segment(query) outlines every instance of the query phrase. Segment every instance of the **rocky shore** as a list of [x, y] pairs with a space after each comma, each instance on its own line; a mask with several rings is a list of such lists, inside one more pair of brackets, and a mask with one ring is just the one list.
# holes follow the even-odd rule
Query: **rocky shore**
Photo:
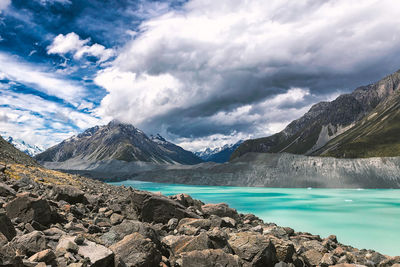
[[371, 250], [361, 250], [341, 244], [333, 235], [325, 238], [307, 233], [297, 232], [292, 229], [265, 222], [251, 214], [241, 214], [224, 204], [205, 204], [185, 194], [181, 194], [169, 197], [125, 187], [117, 187], [76, 175], [72, 175], [49, 170], [40, 167], [15, 164], [0, 165], [0, 266], [154, 266], [183, 266], [187, 267], [212, 266], [280, 266], [400, 266], [400, 257], [389, 257]]

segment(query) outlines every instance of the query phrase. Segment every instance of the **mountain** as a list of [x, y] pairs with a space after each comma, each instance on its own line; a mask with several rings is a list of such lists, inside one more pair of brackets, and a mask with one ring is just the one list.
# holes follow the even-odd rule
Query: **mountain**
[[369, 114], [361, 120], [353, 127], [342, 134], [331, 140], [325, 146], [312, 153], [316, 155], [351, 158], [381, 156], [392, 157], [400, 155], [400, 89], [396, 93], [381, 103]]
[[33, 159], [24, 153], [17, 149], [11, 144], [5, 140], [0, 136], [0, 162], [8, 164], [20, 164], [32, 166], [38, 166], [38, 163]]
[[14, 139], [13, 137], [9, 136], [5, 136], [4, 139], [15, 147], [19, 150], [32, 157], [44, 151], [44, 149], [38, 146], [29, 144], [24, 141], [25, 140], [19, 139]]
[[210, 162], [223, 163], [229, 161], [230, 158], [232, 154], [239, 146], [243, 141], [244, 140], [240, 140], [240, 141], [234, 144], [227, 144], [221, 147], [219, 147], [212, 149], [208, 148], [202, 151], [196, 152], [195, 151], [195, 155], [202, 159], [202, 160], [206, 162]]
[[[345, 94], [340, 96], [332, 102], [321, 102], [313, 106], [303, 117], [290, 123], [283, 131], [268, 137], [244, 141], [232, 155], [231, 160], [249, 152], [265, 152], [275, 153], [286, 152], [295, 154], [314, 155], [333, 155], [339, 157], [380, 156], [400, 156], [400, 149], [392, 150], [389, 154], [388, 150], [372, 150], [368, 153], [363, 152], [359, 154], [358, 150], [351, 153], [352, 147], [357, 149], [358, 145], [354, 145], [354, 138], [363, 138], [365, 147], [375, 146], [374, 141], [371, 137], [364, 137], [370, 133], [366, 131], [374, 129], [372, 122], [375, 121], [375, 126], [386, 127], [390, 127], [378, 130], [386, 135], [381, 141], [380, 147], [385, 146], [390, 147], [394, 144], [399, 143], [400, 135], [395, 133], [395, 129], [391, 131], [391, 126], [384, 123], [379, 123], [379, 119], [383, 118], [380, 113], [384, 110], [386, 115], [398, 125], [398, 105], [395, 105], [400, 86], [400, 70], [395, 73], [388, 76], [376, 83], [364, 86], [358, 88], [350, 94]], [[323, 147], [331, 141], [330, 148], [338, 145], [337, 140], [342, 140], [340, 143], [343, 150], [329, 152]], [[338, 137], [346, 133], [353, 133], [352, 137], [342, 139]], [[370, 117], [369, 128], [360, 125], [367, 121]], [[358, 133], [365, 136], [353, 136]], [[336, 142], [332, 140], [336, 138]]]
[[192, 153], [181, 148], [167, 141], [159, 135], [150, 138], [143, 132], [132, 125], [123, 123], [116, 121], [112, 121], [108, 124], [103, 126], [96, 126], [85, 131], [62, 142], [35, 156], [38, 161], [45, 162], [85, 161], [90, 162], [109, 160], [115, 160], [127, 162], [146, 162], [160, 164], [196, 164], [203, 161]]

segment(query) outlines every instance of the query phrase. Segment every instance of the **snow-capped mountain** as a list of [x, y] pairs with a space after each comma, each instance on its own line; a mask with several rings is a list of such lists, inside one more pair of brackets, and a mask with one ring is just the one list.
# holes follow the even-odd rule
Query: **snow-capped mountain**
[[16, 139], [10, 136], [3, 136], [5, 140], [19, 150], [32, 157], [44, 151], [45, 150], [41, 147], [34, 145], [29, 144], [23, 140], [21, 139]]
[[195, 151], [195, 155], [205, 161], [209, 161], [219, 163], [223, 163], [229, 161], [231, 155], [236, 149], [243, 141], [244, 140], [241, 140], [234, 144], [227, 144], [221, 147], [213, 148], [215, 149], [208, 148], [202, 151], [196, 152]]
[[70, 138], [53, 147], [50, 148], [35, 157], [38, 161], [45, 162], [63, 162], [71, 160], [97, 162], [103, 160], [116, 160], [128, 162], [145, 162], [159, 164], [169, 163], [172, 164], [195, 164], [203, 162], [200, 158], [178, 146], [165, 140], [162, 136], [158, 135], [149, 137], [142, 131], [131, 125], [114, 120], [106, 125], [93, 127], [76, 136]]

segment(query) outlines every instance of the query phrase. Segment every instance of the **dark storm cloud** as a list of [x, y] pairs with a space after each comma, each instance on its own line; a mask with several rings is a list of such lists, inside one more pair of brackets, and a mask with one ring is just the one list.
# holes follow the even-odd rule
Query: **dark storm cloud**
[[183, 5], [179, 11], [171, 11], [165, 15], [144, 21], [140, 25], [138, 35], [121, 49], [118, 56], [111, 66], [99, 72], [95, 81], [110, 93], [102, 101], [101, 108], [106, 115], [134, 123], [148, 131], [155, 131], [158, 127], [175, 139], [190, 137], [203, 138], [209, 136], [230, 134], [234, 132], [249, 136], [260, 136], [269, 134], [301, 115], [316, 101], [329, 99], [341, 92], [349, 92], [359, 86], [371, 83], [400, 68], [400, 19], [396, 14], [393, 1], [362, 1], [355, 3], [344, 1], [270, 1], [267, 6], [264, 1], [224, 1], [192, 0]]

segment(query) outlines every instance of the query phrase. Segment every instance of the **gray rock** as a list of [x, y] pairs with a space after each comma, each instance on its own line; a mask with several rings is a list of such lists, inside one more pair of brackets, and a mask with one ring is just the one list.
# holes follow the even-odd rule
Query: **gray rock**
[[141, 217], [143, 221], [149, 222], [162, 223], [167, 224], [170, 219], [173, 218], [181, 219], [184, 218], [201, 218], [197, 215], [186, 211], [184, 206], [183, 206], [177, 202], [164, 197], [153, 196], [143, 202], [143, 206], [141, 210]]
[[57, 245], [56, 250], [57, 255], [63, 255], [68, 252], [75, 253], [77, 253], [79, 249], [79, 247], [74, 241], [74, 237], [68, 236], [63, 236], [59, 241]]
[[6, 205], [5, 209], [9, 218], [18, 218], [25, 223], [35, 221], [43, 225], [48, 225], [52, 220], [52, 212], [50, 207], [47, 201], [43, 199], [39, 198], [33, 198], [28, 195], [30, 194], [22, 194], [12, 201]]
[[29, 257], [36, 253], [41, 251], [47, 249], [47, 246], [45, 236], [42, 232], [36, 231], [20, 236], [16, 236], [12, 241], [12, 245], [16, 250], [20, 254], [29, 256]]
[[41, 251], [33, 255], [29, 258], [29, 261], [36, 262], [43, 262], [47, 264], [52, 264], [56, 258], [56, 256], [54, 252], [50, 249], [46, 249], [46, 250]]
[[133, 233], [133, 234], [126, 236], [120, 241], [113, 245], [109, 247], [115, 254], [116, 265], [122, 261], [125, 264], [129, 266], [158, 266], [161, 261], [161, 253], [157, 249], [155, 244], [149, 239], [145, 237], [138, 233]]
[[221, 227], [224, 227], [235, 228], [237, 223], [236, 224], [236, 220], [232, 218], [228, 217], [223, 217], [220, 219], [222, 219], [221, 223]]
[[189, 235], [193, 235], [197, 234], [200, 230], [200, 229], [209, 230], [211, 225], [211, 221], [207, 219], [206, 219], [185, 218], [180, 220], [178, 225], [176, 229], [177, 229], [179, 233]]
[[[245, 260], [251, 263], [257, 254], [258, 261], [263, 262], [263, 259], [267, 257], [265, 255], [272, 253], [271, 249], [273, 246], [268, 238], [258, 233], [252, 232], [241, 232], [237, 233], [233, 233], [229, 235], [229, 241], [228, 239], [229, 244], [232, 248], [236, 255]], [[266, 251], [264, 251], [265, 248], [270, 248]], [[275, 247], [273, 251], [275, 254]]]
[[159, 243], [157, 235], [154, 229], [149, 226], [148, 224], [144, 223], [138, 221], [124, 220], [121, 224], [111, 227], [108, 232], [103, 234], [100, 239], [101, 239], [107, 247], [121, 240], [126, 236], [132, 234], [136, 232], [141, 234], [143, 236], [151, 239], [154, 243], [158, 244]]
[[83, 244], [79, 246], [78, 254], [83, 258], [89, 258], [91, 263], [90, 267], [98, 267], [113, 266], [114, 264], [114, 253], [109, 249], [101, 245], [100, 245], [88, 240], [85, 240]]
[[119, 214], [115, 213], [111, 215], [110, 220], [111, 224], [114, 225], [118, 224], [122, 222], [124, 218], [125, 217]]
[[213, 248], [213, 244], [209, 237], [206, 233], [202, 233], [197, 236], [193, 236], [179, 235], [176, 236], [170, 235], [162, 239], [162, 243], [169, 249], [172, 255], [177, 255], [184, 252], [188, 252], [196, 250], [203, 250]]
[[5, 213], [1, 212], [0, 215], [0, 232], [6, 237], [8, 241], [10, 241], [16, 236], [16, 232], [14, 227], [11, 221], [7, 216]]
[[175, 218], [171, 218], [168, 222], [168, 224], [167, 225], [169, 230], [174, 230], [178, 225], [179, 220]]
[[212, 215], [216, 215], [222, 218], [223, 217], [229, 217], [234, 219], [237, 220], [239, 219], [239, 216], [236, 210], [232, 208], [231, 208], [225, 203], [221, 203], [217, 204], [208, 204], [204, 205], [201, 207], [204, 214], [208, 215], [208, 216]]
[[239, 267], [243, 266], [240, 259], [237, 255], [227, 254], [223, 250], [219, 249], [209, 249], [205, 250], [198, 251], [198, 250], [185, 253], [181, 254], [182, 260], [182, 266], [187, 267], [197, 267], [201, 266], [214, 267], [226, 266], [235, 267]]
[[77, 245], [74, 241], [76, 237], [70, 236], [63, 236], [58, 245], [57, 246], [56, 251], [58, 255], [63, 255], [68, 252], [77, 253], [80, 257], [89, 259], [91, 264], [90, 266], [101, 267], [110, 266], [114, 266], [114, 253], [109, 249], [103, 246], [88, 240], [84, 240], [83, 244]]
[[57, 186], [55, 189], [56, 196], [56, 200], [60, 201], [61, 200], [65, 201], [71, 204], [82, 203], [84, 204], [88, 204], [88, 201], [85, 196], [85, 193], [81, 190], [75, 187], [71, 186]]
[[4, 197], [11, 196], [15, 196], [16, 194], [15, 190], [10, 187], [7, 185], [3, 183], [0, 183], [0, 196]]

